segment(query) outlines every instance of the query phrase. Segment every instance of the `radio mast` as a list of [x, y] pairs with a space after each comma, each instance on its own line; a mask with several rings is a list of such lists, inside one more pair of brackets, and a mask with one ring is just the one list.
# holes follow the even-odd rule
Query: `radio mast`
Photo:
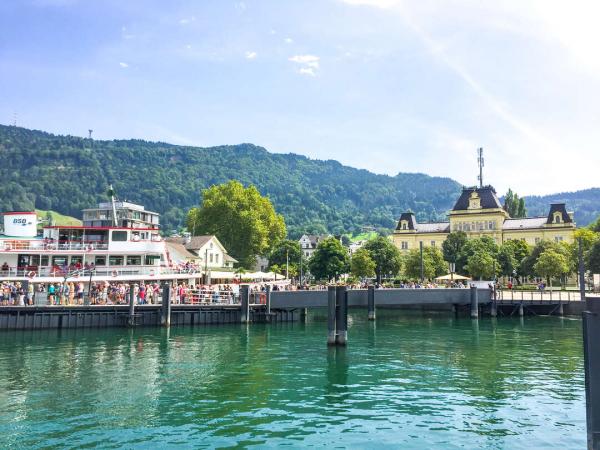
[[483, 151], [483, 147], [482, 149], [481, 147], [477, 149], [478, 155], [479, 174], [478, 177], [480, 188], [484, 187], [483, 186], [483, 177], [482, 173], [484, 164]]

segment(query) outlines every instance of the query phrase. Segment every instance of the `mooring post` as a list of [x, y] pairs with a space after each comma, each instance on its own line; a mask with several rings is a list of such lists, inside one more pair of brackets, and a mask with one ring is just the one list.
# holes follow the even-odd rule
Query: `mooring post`
[[564, 316], [564, 309], [562, 301], [560, 301], [559, 304], [558, 309], [558, 313], [560, 316]]
[[328, 330], [327, 345], [335, 345], [336, 341], [336, 286], [329, 286], [328, 289], [328, 326]]
[[129, 300], [128, 325], [131, 327], [135, 325], [135, 293], [134, 289], [135, 285], [132, 283], [130, 284], [129, 285]]
[[495, 284], [492, 288], [491, 295], [491, 309], [490, 311], [491, 317], [497, 317], [497, 302], [496, 304], [497, 297], [497, 293]]
[[162, 294], [161, 317], [161, 325], [166, 327], [170, 327], [171, 317], [171, 291], [170, 293], [171, 288], [169, 282], [164, 282], [162, 285]]
[[375, 320], [376, 318], [375, 307], [375, 288], [373, 285], [369, 285], [367, 295], [368, 293], [368, 320]]
[[470, 293], [471, 305], [470, 314], [471, 318], [478, 318], [479, 314], [478, 313], [478, 291], [476, 286], [472, 285], [470, 289]]
[[584, 361], [585, 371], [586, 409], [588, 448], [595, 450], [600, 449], [600, 298], [587, 298], [585, 311], [582, 313], [583, 323]]
[[271, 296], [272, 286], [267, 284], [266, 289], [266, 314], [265, 319], [266, 317], [266, 322], [271, 322]]
[[519, 316], [522, 317], [524, 316], [524, 307], [522, 301], [519, 305]]
[[336, 326], [337, 330], [336, 339], [336, 344], [342, 346], [346, 345], [347, 341], [347, 301], [348, 295], [346, 286], [338, 286], [336, 292], [337, 307]]
[[241, 311], [241, 323], [250, 323], [250, 312], [249, 308], [250, 298], [250, 292], [249, 285], [245, 284], [240, 286]]

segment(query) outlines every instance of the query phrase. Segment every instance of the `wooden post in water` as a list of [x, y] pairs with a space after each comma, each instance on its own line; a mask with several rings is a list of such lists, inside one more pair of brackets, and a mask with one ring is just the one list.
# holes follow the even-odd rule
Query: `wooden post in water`
[[336, 286], [329, 286], [328, 289], [328, 330], [327, 345], [335, 345], [336, 341]]
[[600, 449], [600, 298], [589, 298], [585, 300], [586, 302], [586, 310], [582, 313], [583, 323], [584, 361], [585, 371], [586, 409], [588, 448], [594, 450]]
[[470, 289], [470, 295], [471, 303], [470, 314], [471, 318], [478, 318], [479, 314], [478, 313], [478, 291], [476, 286], [472, 285]]
[[368, 288], [368, 320], [375, 320], [376, 318], [375, 305], [375, 288], [373, 285], [369, 285]]
[[336, 324], [337, 331], [336, 340], [336, 345], [345, 346], [347, 342], [347, 286], [338, 286], [336, 289], [336, 300], [337, 305]]
[[162, 285], [162, 294], [161, 321], [161, 325], [166, 327], [170, 327], [171, 317], [171, 288], [169, 282], [164, 282]]
[[522, 301], [519, 305], [519, 316], [522, 317], [524, 316], [524, 308], [523, 303]]
[[131, 327], [135, 326], [135, 302], [134, 289], [135, 285], [131, 282], [129, 285], [129, 306], [128, 319], [127, 323], [129, 327]]
[[265, 319], [266, 317], [266, 322], [269, 323], [271, 322], [271, 296], [272, 286], [267, 284], [266, 289], [266, 314]]
[[496, 287], [495, 284], [492, 288], [492, 293], [491, 291], [492, 296], [491, 301], [492, 299], [491, 305], [491, 309], [490, 311], [491, 317], [497, 317], [497, 305], [496, 301], [497, 299], [497, 294]]
[[250, 290], [249, 285], [245, 284], [240, 286], [240, 290], [241, 310], [241, 323], [250, 323], [250, 311], [249, 307], [250, 299]]

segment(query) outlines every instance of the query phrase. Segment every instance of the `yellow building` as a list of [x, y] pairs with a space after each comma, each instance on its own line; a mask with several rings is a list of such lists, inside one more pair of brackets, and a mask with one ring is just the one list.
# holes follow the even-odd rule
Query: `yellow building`
[[469, 238], [485, 236], [491, 237], [499, 245], [508, 240], [515, 239], [522, 239], [532, 246], [543, 240], [573, 242], [576, 227], [572, 213], [568, 213], [564, 203], [551, 204], [547, 216], [522, 218], [511, 218], [502, 206], [492, 186], [476, 187], [464, 188], [458, 200], [448, 215], [448, 221], [431, 223], [417, 223], [414, 213], [408, 212], [401, 215], [397, 227], [392, 236], [393, 241], [400, 250], [405, 251], [419, 247], [421, 241], [424, 246], [435, 246], [440, 247], [450, 232], [464, 231]]

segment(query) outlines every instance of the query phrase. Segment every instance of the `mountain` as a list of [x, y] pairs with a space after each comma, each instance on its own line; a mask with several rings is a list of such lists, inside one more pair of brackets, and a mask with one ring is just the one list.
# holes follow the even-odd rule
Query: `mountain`
[[[273, 154], [260, 147], [250, 144], [201, 148], [138, 140], [120, 140], [102, 141], [70, 136], [63, 136], [17, 127], [0, 125], [0, 211], [41, 209], [54, 211], [74, 217], [81, 217], [81, 210], [106, 200], [107, 186], [112, 183], [120, 199], [142, 204], [148, 209], [159, 212], [164, 230], [174, 230], [183, 226], [187, 210], [199, 204], [202, 188], [232, 179], [257, 186], [261, 193], [270, 197], [277, 211], [284, 215], [290, 237], [297, 237], [303, 233], [357, 233], [366, 228], [392, 229], [401, 212], [411, 209], [419, 220], [443, 220], [460, 192], [462, 185], [449, 178], [432, 177], [416, 173], [401, 173], [392, 177], [344, 166], [336, 161], [315, 160], [295, 154]], [[586, 203], [574, 193], [573, 201], [568, 201], [571, 209], [577, 201], [584, 208], [583, 217], [590, 217], [597, 213], [600, 200]], [[543, 214], [547, 211], [548, 201], [532, 197], [530, 211], [539, 203]]]

